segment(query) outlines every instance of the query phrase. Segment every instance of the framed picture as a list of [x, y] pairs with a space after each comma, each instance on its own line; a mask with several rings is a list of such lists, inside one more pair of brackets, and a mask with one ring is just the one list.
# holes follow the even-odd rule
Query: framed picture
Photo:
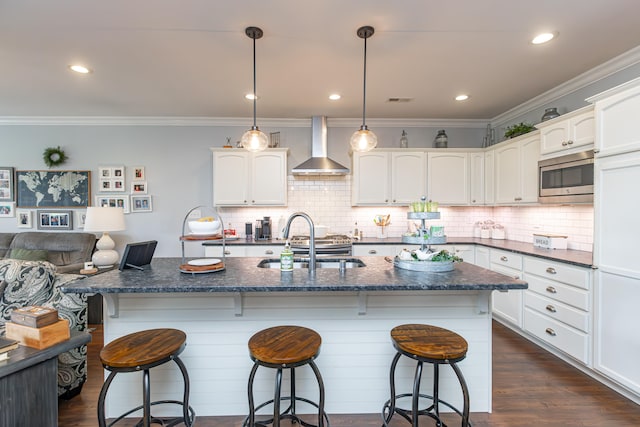
[[73, 210], [37, 210], [36, 218], [37, 220], [37, 229], [42, 230], [73, 230]]
[[96, 195], [95, 198], [95, 206], [102, 207], [122, 207], [125, 214], [130, 213], [129, 202], [129, 195]]
[[0, 202], [0, 218], [7, 217], [14, 217], [15, 215], [15, 202]]
[[91, 176], [91, 171], [52, 171], [28, 170], [16, 172], [16, 182], [17, 206], [23, 208], [78, 208], [90, 206]]
[[152, 197], [149, 195], [142, 196], [138, 196], [132, 195], [131, 198], [131, 212], [152, 212]]
[[26, 210], [18, 209], [16, 211], [17, 223], [17, 227], [20, 228], [24, 228], [31, 229], [32, 227], [32, 214], [30, 210]]
[[75, 211], [76, 217], [73, 221], [76, 226], [77, 229], [83, 229], [84, 227], [84, 222], [86, 221], [87, 217], [87, 213], [86, 209], [83, 209], [79, 211]]
[[147, 192], [147, 182], [145, 181], [133, 181], [131, 185], [131, 193], [134, 194], [146, 194]]
[[146, 180], [145, 170], [144, 166], [135, 166], [131, 169], [133, 169], [133, 180], [136, 181], [142, 181]]
[[101, 192], [125, 192], [125, 178], [124, 176], [125, 170], [124, 166], [117, 166], [113, 167], [99, 167], [99, 188]]
[[14, 201], [14, 169], [11, 167], [0, 167], [0, 201]]

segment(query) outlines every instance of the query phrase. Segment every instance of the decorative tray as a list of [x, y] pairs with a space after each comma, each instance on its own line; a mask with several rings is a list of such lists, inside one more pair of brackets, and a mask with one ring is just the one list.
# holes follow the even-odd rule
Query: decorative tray
[[183, 273], [190, 273], [195, 274], [210, 273], [225, 270], [225, 266], [223, 262], [218, 262], [218, 263], [206, 265], [192, 265], [188, 263], [182, 264], [179, 267], [179, 271]]
[[446, 236], [436, 237], [432, 237], [425, 239], [421, 236], [402, 236], [402, 243], [413, 244], [419, 244], [417, 245], [423, 244], [427, 245], [436, 244], [446, 244], [447, 240]]
[[425, 220], [429, 220], [440, 219], [440, 212], [408, 212], [407, 215], [407, 219], [420, 220], [424, 219]]
[[397, 256], [393, 259], [393, 263], [396, 268], [415, 271], [430, 272], [446, 272], [454, 270], [454, 261], [431, 261], [409, 260], [400, 260]]

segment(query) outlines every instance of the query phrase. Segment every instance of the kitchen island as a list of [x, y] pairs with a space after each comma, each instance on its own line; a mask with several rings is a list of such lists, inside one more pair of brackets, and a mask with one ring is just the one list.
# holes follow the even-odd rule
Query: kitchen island
[[[378, 413], [389, 396], [388, 371], [394, 352], [388, 333], [394, 326], [404, 323], [428, 323], [451, 329], [465, 337], [469, 344], [468, 357], [460, 365], [469, 386], [472, 412], [491, 412], [491, 294], [493, 290], [526, 289], [526, 283], [467, 263], [456, 263], [453, 271], [445, 273], [425, 273], [397, 269], [381, 257], [360, 257], [367, 266], [347, 269], [318, 268], [314, 276], [310, 276], [305, 268], [286, 273], [273, 269], [257, 268], [260, 258], [226, 258], [226, 270], [207, 274], [187, 274], [179, 272], [180, 258], [155, 259], [145, 270], [114, 270], [72, 282], [63, 288], [64, 292], [74, 293], [103, 294], [107, 307], [104, 318], [104, 343], [128, 333], [158, 327], [179, 328], [187, 333], [187, 347], [182, 356], [191, 377], [191, 404], [200, 416], [247, 414], [246, 385], [252, 363], [248, 356], [247, 343], [253, 332], [275, 325], [294, 324], [312, 328], [322, 335], [322, 349], [317, 363], [325, 380], [327, 413]], [[121, 376], [113, 383], [107, 403], [107, 415], [111, 417], [125, 411], [133, 401], [140, 401], [140, 378], [133, 374]], [[181, 397], [181, 378], [171, 365], [152, 373], [152, 392], [156, 398], [173, 399]], [[448, 369], [441, 371], [441, 394], [444, 399], [460, 407], [461, 395], [457, 381]], [[257, 401], [269, 399], [274, 388], [271, 372], [255, 378]], [[297, 377], [299, 394], [317, 398], [317, 387], [308, 372], [302, 369]], [[401, 390], [409, 390], [414, 368], [406, 362], [398, 368]]]

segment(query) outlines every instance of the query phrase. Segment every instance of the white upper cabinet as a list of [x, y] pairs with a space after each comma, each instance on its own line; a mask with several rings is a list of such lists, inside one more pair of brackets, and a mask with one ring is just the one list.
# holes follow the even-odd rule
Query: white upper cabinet
[[443, 205], [469, 205], [470, 186], [469, 171], [469, 152], [455, 152], [447, 150], [442, 152], [430, 152], [427, 154], [428, 158], [427, 169], [428, 175], [427, 182], [428, 186], [427, 191], [427, 195], [428, 199], [438, 202]]
[[539, 132], [535, 131], [508, 142], [500, 144], [495, 150], [495, 202], [500, 204], [538, 203], [538, 160], [540, 156], [540, 141]]
[[256, 153], [251, 153], [241, 149], [212, 149], [213, 155], [213, 205], [218, 206], [286, 206], [287, 200], [287, 149], [269, 149]]
[[391, 151], [374, 150], [367, 152], [353, 154], [353, 172], [352, 205], [406, 205], [413, 201], [419, 200], [426, 192], [426, 155], [424, 151], [397, 150]]
[[640, 109], [640, 77], [589, 99], [595, 103], [595, 115], [597, 119], [596, 130], [597, 135], [594, 149], [599, 157], [624, 153], [640, 150], [640, 132], [638, 132], [638, 120]]
[[595, 124], [593, 106], [588, 106], [545, 122], [541, 123], [535, 126], [540, 130], [540, 154], [544, 156], [547, 155], [561, 155], [568, 154], [589, 149], [593, 147], [595, 134]]
[[491, 205], [495, 203], [495, 149], [488, 149], [484, 154], [484, 204]]
[[481, 152], [474, 152], [470, 153], [470, 182], [469, 186], [470, 190], [470, 199], [469, 201], [471, 205], [485, 205], [485, 183], [486, 179], [485, 168], [485, 152]]

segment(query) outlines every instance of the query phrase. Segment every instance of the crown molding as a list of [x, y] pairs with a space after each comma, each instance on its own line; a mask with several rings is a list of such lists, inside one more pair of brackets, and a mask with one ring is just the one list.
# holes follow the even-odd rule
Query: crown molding
[[[467, 128], [485, 128], [489, 120], [479, 119], [396, 119], [372, 118], [366, 120], [367, 126], [381, 128], [390, 127], [421, 128], [428, 127]], [[362, 124], [362, 119], [348, 118], [327, 118], [328, 127], [348, 127], [359, 128]]]
[[507, 122], [550, 103], [611, 75], [621, 71], [633, 65], [640, 63], [640, 45], [594, 68], [523, 103], [495, 117], [490, 120], [492, 127], [496, 124]]
[[[235, 117], [227, 118], [185, 117], [140, 117], [132, 116], [126, 117], [112, 116], [15, 116], [0, 117], [0, 125], [50, 126], [60, 125], [65, 126], [188, 126], [200, 126], [211, 127], [222, 126], [245, 127], [249, 129], [252, 123], [252, 118], [239, 118]], [[259, 119], [259, 125], [263, 127], [311, 127], [311, 119], [272, 119]]]

